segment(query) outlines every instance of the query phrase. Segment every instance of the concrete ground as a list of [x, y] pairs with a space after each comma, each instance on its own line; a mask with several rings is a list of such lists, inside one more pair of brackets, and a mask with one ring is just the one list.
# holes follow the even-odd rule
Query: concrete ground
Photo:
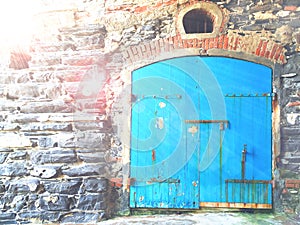
[[100, 225], [132, 225], [130, 224], [139, 225], [158, 225], [199, 225], [197, 224], [206, 225], [270, 225], [295, 225], [300, 224], [300, 220], [290, 218], [287, 216], [282, 214], [260, 213], [251, 213], [229, 212], [201, 212], [197, 213], [172, 214], [166, 215], [142, 215], [136, 216], [120, 217], [113, 219], [101, 222]]

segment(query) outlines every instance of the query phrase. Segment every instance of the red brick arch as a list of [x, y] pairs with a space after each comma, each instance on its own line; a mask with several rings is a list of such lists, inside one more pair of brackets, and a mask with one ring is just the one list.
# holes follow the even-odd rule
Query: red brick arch
[[[130, 47], [123, 52], [123, 56], [126, 62], [127, 63], [131, 64], [135, 62], [150, 61], [157, 61], [156, 58], [159, 58], [159, 60], [171, 58], [176, 56], [176, 50], [187, 50], [186, 53], [191, 50], [194, 52], [191, 55], [223, 56], [244, 59], [262, 64], [273, 65], [277, 63], [282, 64], [286, 63], [285, 50], [281, 45], [271, 40], [259, 36], [259, 34], [242, 34], [235, 33], [231, 34], [223, 34], [213, 38], [195, 39], [182, 39], [179, 35], [163, 39], [161, 39], [145, 43]], [[177, 56], [184, 56], [182, 54]]]

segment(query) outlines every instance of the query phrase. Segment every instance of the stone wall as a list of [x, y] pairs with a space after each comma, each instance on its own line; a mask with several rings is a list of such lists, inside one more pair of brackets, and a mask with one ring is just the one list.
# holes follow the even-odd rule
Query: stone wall
[[96, 222], [116, 214], [128, 213], [129, 158], [130, 90], [130, 79], [131, 71], [160, 59], [183, 55], [192, 55], [199, 54], [199, 49], [205, 50], [200, 54], [211, 55], [220, 55], [245, 59], [270, 66], [274, 71], [274, 89], [277, 93], [275, 101], [276, 115], [273, 122], [274, 126], [274, 206], [276, 211], [300, 214], [299, 201], [300, 176], [299, 167], [300, 94], [299, 90], [300, 64], [300, 3], [296, 0], [217, 0], [207, 1], [217, 4], [223, 11], [227, 21], [217, 39], [203, 39], [183, 40], [177, 29], [177, 15], [181, 9], [198, 1], [177, 0], [159, 1], [155, 0], [147, 1], [84, 0], [78, 1], [42, 0], [38, 5], [39, 13], [35, 13], [34, 22], [36, 28], [30, 46], [14, 45], [6, 55], [1, 54], [0, 95], [1, 99], [0, 120], [0, 222], [10, 224], [27, 221], [38, 222]]

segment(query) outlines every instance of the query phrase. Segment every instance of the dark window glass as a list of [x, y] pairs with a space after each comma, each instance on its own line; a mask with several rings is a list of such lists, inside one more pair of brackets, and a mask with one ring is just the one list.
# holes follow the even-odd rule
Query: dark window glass
[[183, 16], [183, 24], [185, 31], [187, 34], [198, 33], [212, 33], [213, 31], [213, 22], [212, 18], [208, 15], [206, 11], [198, 9], [193, 9]]

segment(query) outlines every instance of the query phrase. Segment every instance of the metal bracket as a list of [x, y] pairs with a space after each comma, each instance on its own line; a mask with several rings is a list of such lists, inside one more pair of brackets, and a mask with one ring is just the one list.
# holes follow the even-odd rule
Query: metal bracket
[[147, 180], [147, 184], [158, 183], [180, 183], [180, 180], [178, 179], [171, 178], [163, 179], [151, 178], [148, 182]]
[[219, 123], [220, 125], [220, 130], [224, 130], [224, 129], [229, 127], [229, 120], [185, 120], [185, 123], [195, 123], [199, 124], [204, 123], [202, 124], [215, 123]]
[[132, 102], [140, 101], [140, 100], [148, 98], [151, 99], [151, 98], [156, 99], [178, 99], [178, 100], [182, 99], [182, 95], [181, 94], [177, 94], [163, 95], [144, 95], [136, 94], [132, 94], [131, 99]]
[[235, 98], [242, 97], [274, 97], [275, 95], [275, 93], [235, 93], [229, 94], [230, 93], [226, 94], [225, 93], [225, 97]]

